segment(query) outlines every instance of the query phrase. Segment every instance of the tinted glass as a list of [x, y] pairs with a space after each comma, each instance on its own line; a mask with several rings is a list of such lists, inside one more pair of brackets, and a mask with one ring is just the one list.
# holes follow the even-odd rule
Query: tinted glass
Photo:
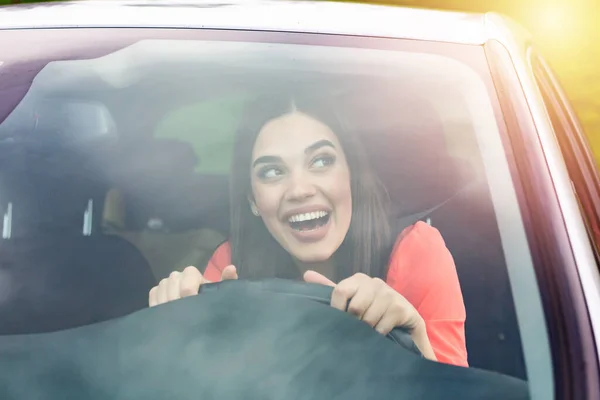
[[439, 230], [455, 263], [466, 310], [466, 335], [469, 365], [527, 379], [523, 349], [542, 327], [519, 327], [517, 314], [541, 320], [513, 297], [539, 302], [524, 230], [501, 139], [504, 127], [482, 47], [411, 41], [275, 33], [171, 31], [165, 30], [77, 30], [2, 32], [0, 82], [0, 206], [3, 216], [1, 250], [4, 296], [1, 308], [4, 335], [60, 330], [115, 318], [148, 307], [148, 291], [164, 278], [193, 264], [203, 272], [217, 248], [232, 237], [230, 193], [239, 188], [231, 176], [236, 138], [245, 133], [249, 109], [261, 101], [271, 104], [275, 98], [289, 103], [291, 112], [303, 102], [323, 103], [335, 110], [338, 129], [331, 127], [343, 143], [345, 134], [356, 134], [365, 157], [389, 195], [391, 206], [387, 219], [394, 237], [420, 220]]

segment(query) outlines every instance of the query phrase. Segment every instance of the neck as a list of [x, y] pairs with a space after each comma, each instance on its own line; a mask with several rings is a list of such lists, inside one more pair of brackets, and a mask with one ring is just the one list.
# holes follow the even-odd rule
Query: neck
[[309, 270], [317, 272], [323, 275], [332, 281], [336, 281], [335, 263], [332, 258], [326, 261], [311, 263], [306, 263], [298, 260], [294, 260], [296, 265], [302, 274]]

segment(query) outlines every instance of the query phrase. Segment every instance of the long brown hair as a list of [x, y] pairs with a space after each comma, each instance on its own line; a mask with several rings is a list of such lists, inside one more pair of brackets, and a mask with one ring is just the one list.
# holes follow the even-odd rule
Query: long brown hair
[[372, 170], [358, 134], [344, 125], [333, 108], [334, 102], [321, 96], [303, 97], [284, 95], [268, 95], [254, 102], [246, 109], [235, 143], [230, 187], [231, 231], [232, 262], [237, 268], [240, 277], [250, 279], [275, 277], [296, 279], [301, 276], [289, 253], [281, 247], [268, 231], [261, 218], [253, 215], [248, 202], [248, 196], [252, 196], [250, 177], [251, 158], [254, 144], [262, 128], [268, 121], [294, 111], [301, 112], [324, 123], [336, 134], [345, 154], [351, 176], [352, 214], [350, 227], [342, 244], [335, 254], [336, 279], [340, 280], [359, 272], [375, 277], [385, 278], [393, 240], [389, 222], [389, 197], [383, 185]]

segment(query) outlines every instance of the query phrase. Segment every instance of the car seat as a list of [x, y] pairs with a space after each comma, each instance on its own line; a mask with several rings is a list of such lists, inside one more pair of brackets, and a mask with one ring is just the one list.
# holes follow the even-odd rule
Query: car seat
[[[521, 342], [510, 284], [501, 241], [487, 182], [481, 173], [483, 166], [480, 161], [472, 160], [468, 163], [448, 154], [443, 126], [432, 106], [417, 99], [411, 99], [411, 103], [402, 105], [401, 119], [410, 116], [410, 122], [401, 121], [396, 125], [405, 127], [403, 131], [389, 130], [384, 132], [364, 129], [365, 138], [364, 142], [375, 169], [389, 192], [393, 205], [393, 216], [398, 233], [418, 220], [426, 221], [440, 231], [455, 261], [466, 309], [466, 336], [469, 364], [474, 367], [493, 370], [521, 378], [526, 378]], [[383, 110], [389, 118], [390, 110]], [[399, 107], [394, 103], [389, 107]]]
[[0, 334], [37, 333], [69, 328], [121, 316], [147, 306], [148, 292], [156, 282], [144, 257], [125, 240], [101, 234], [95, 228], [95, 219], [106, 192], [106, 184], [102, 171], [96, 168], [90, 158], [90, 153], [81, 148], [76, 149], [45, 142], [28, 141], [16, 142], [11, 141], [0, 146], [0, 204], [4, 215], [3, 236], [0, 243]]
[[198, 161], [191, 144], [183, 141], [167, 139], [139, 139], [122, 149], [123, 155], [111, 162], [114, 186], [109, 192], [104, 205], [103, 222], [106, 231], [120, 236], [132, 243], [146, 256], [157, 279], [162, 279], [174, 270], [182, 270], [190, 264], [202, 269], [207, 263], [215, 249], [226, 240], [227, 228], [228, 183], [225, 176], [196, 174], [195, 168]]
[[172, 231], [169, 225], [162, 225], [164, 221], [159, 213], [153, 222], [161, 224], [155, 228], [150, 220], [147, 227], [133, 230], [129, 230], [125, 222], [127, 218], [122, 195], [118, 190], [112, 188], [106, 198], [102, 223], [105, 233], [121, 237], [133, 244], [145, 257], [149, 261], [152, 272], [157, 280], [167, 277], [173, 270], [181, 271], [191, 265], [202, 268], [207, 264], [215, 249], [227, 239], [215, 229], [199, 227], [194, 229], [188, 229]]

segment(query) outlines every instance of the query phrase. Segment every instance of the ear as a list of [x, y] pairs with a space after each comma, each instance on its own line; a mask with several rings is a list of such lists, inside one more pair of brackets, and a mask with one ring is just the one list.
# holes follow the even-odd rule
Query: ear
[[255, 202], [252, 196], [249, 195], [248, 198], [249, 205], [252, 212], [255, 216], [259, 216], [260, 214], [257, 207]]

